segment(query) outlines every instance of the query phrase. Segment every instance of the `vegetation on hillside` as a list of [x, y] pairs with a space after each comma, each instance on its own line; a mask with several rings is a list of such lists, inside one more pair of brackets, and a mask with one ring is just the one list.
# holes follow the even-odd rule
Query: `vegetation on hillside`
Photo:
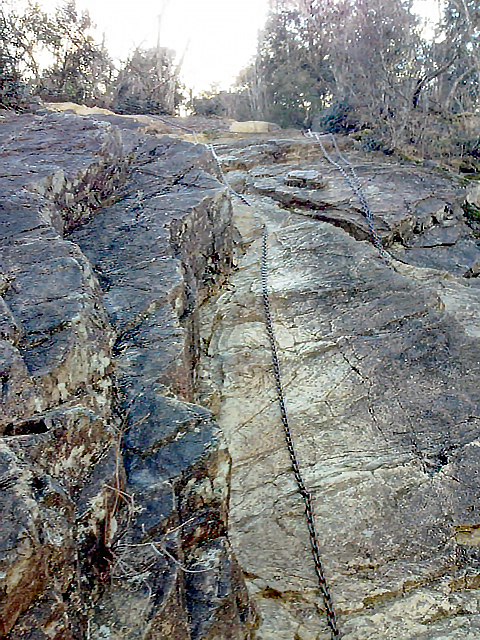
[[78, 11], [74, 0], [68, 0], [59, 6], [53, 16], [48, 15], [35, 2], [30, 2], [23, 12], [16, 11], [0, 0], [0, 106], [18, 110], [24, 108], [29, 97], [38, 96], [46, 101], [68, 101], [111, 108], [122, 113], [157, 113], [174, 114], [182, 99], [180, 83], [172, 52], [164, 48], [145, 50], [138, 49], [117, 69], [103, 43], [97, 43], [92, 35], [94, 26], [88, 13]]
[[256, 57], [239, 78], [236, 90], [229, 94], [207, 95], [193, 105], [199, 111], [223, 114], [226, 110], [231, 117], [271, 120], [285, 127], [305, 127], [323, 131], [352, 133], [367, 150], [399, 151], [410, 157], [462, 157], [463, 167], [477, 166], [480, 155], [480, 0], [445, 0], [443, 16], [432, 35], [427, 40], [422, 32], [419, 18], [413, 13], [413, 0], [277, 0], [260, 37]]
[[[480, 160], [480, 0], [443, 0], [443, 15], [432, 36], [425, 38], [418, 18], [413, 11], [413, 0], [277, 0], [260, 35], [256, 55], [250, 66], [241, 73], [236, 88], [230, 91], [212, 91], [190, 100], [189, 107], [198, 115], [218, 115], [242, 120], [257, 119], [274, 121], [284, 127], [311, 128], [322, 131], [351, 133], [364, 148], [389, 153], [399, 151], [408, 157], [460, 158], [463, 169], [477, 168]], [[104, 45], [96, 42], [92, 35], [92, 22], [87, 12], [79, 13], [73, 0], [68, 0], [50, 17], [33, 0], [23, 12], [16, 11], [0, 0], [0, 107], [21, 109], [31, 95], [52, 101], [73, 101], [110, 108], [121, 113], [157, 113], [175, 114], [184, 99], [173, 52], [164, 48], [138, 49], [117, 68]]]

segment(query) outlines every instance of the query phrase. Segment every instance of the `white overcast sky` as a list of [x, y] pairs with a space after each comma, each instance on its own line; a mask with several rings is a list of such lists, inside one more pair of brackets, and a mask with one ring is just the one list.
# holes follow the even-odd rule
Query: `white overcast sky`
[[[93, 21], [97, 26], [97, 40], [105, 34], [107, 47], [114, 58], [123, 59], [138, 45], [153, 46], [157, 43], [159, 15], [163, 14], [160, 35], [161, 45], [175, 50], [178, 60], [185, 53], [182, 76], [187, 88], [199, 92], [217, 84], [222, 88], [228, 88], [235, 80], [241, 70], [248, 65], [256, 50], [258, 30], [263, 27], [268, 10], [269, 0], [76, 0], [78, 9], [88, 9]], [[436, 18], [439, 0], [415, 0], [416, 8], [425, 16]], [[60, 0], [36, 0], [48, 12], [53, 12]]]
[[[249, 62], [256, 50], [258, 30], [264, 25], [268, 9], [268, 0], [127, 0], [76, 0], [77, 9], [88, 9], [93, 21], [97, 26], [97, 40], [105, 33], [107, 47], [113, 58], [124, 59], [137, 45], [154, 46], [157, 41], [159, 15], [163, 14], [160, 35], [161, 45], [175, 50], [178, 61], [185, 52], [182, 75], [187, 88], [193, 87], [197, 92], [204, 90], [217, 83], [226, 88], [234, 81], [239, 73]], [[58, 0], [37, 0], [44, 10], [52, 13], [58, 4]]]

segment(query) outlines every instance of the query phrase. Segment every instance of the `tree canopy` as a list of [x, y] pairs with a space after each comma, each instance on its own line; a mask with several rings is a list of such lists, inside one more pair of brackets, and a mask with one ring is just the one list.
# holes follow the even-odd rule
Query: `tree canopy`
[[[461, 127], [452, 127], [456, 115], [478, 111], [480, 60], [480, 0], [445, 0], [444, 13], [433, 38], [425, 39], [419, 19], [414, 13], [412, 0], [278, 0], [272, 9], [260, 38], [255, 59], [238, 79], [238, 93], [249, 100], [251, 116], [271, 120], [283, 126], [310, 127], [328, 131], [364, 131], [363, 139], [366, 146], [388, 151], [404, 146], [416, 146], [428, 154], [428, 137], [433, 136], [436, 141], [463, 137]], [[478, 137], [470, 141], [470, 146], [478, 147]]]
[[[350, 132], [362, 141], [363, 147], [387, 152], [408, 148], [421, 155], [470, 154], [472, 158], [480, 156], [480, 139], [478, 131], [480, 76], [480, 0], [444, 0], [444, 10], [433, 37], [425, 38], [418, 18], [413, 11], [413, 0], [277, 0], [272, 6], [251, 65], [240, 74], [236, 89], [228, 92], [211, 92], [190, 100], [189, 105], [196, 113], [221, 115], [241, 119], [259, 119], [273, 121], [285, 127], [312, 127], [318, 130]], [[32, 0], [22, 13], [9, 8], [5, 0], [0, 0], [0, 107], [21, 109], [30, 94], [52, 101], [73, 101], [110, 108], [121, 113], [176, 113], [185, 98], [173, 52], [159, 46], [149, 49], [137, 48], [122, 64], [114, 63], [104, 45], [95, 41], [92, 22], [88, 12], [78, 12], [74, 0], [66, 0], [49, 16]]]
[[174, 62], [174, 52], [159, 47], [149, 50], [137, 49], [123, 64], [115, 65], [104, 44], [97, 42], [92, 34], [94, 26], [87, 10], [79, 13], [74, 0], [67, 0], [57, 8], [53, 16], [46, 14], [37, 3], [31, 1], [22, 13], [10, 8], [4, 1], [0, 0], [0, 106], [20, 109], [29, 95], [37, 95], [48, 101], [69, 101], [112, 108], [122, 113], [175, 113], [182, 99], [177, 67]]

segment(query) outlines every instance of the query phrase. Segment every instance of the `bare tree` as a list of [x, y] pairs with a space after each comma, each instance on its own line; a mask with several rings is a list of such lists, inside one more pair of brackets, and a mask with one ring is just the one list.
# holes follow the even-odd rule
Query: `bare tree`
[[120, 113], [133, 113], [174, 114], [182, 99], [181, 88], [177, 68], [174, 63], [174, 52], [168, 49], [156, 47], [152, 49], [143, 49], [137, 48], [120, 71], [113, 85], [112, 107]]

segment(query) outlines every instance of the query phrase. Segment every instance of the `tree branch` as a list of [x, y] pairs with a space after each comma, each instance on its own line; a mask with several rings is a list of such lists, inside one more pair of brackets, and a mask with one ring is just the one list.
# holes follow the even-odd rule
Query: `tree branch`
[[417, 109], [420, 94], [424, 86], [439, 76], [446, 72], [459, 57], [458, 51], [450, 60], [441, 67], [434, 71], [429, 74], [426, 74], [417, 80], [416, 87], [412, 97], [412, 105], [413, 109]]

